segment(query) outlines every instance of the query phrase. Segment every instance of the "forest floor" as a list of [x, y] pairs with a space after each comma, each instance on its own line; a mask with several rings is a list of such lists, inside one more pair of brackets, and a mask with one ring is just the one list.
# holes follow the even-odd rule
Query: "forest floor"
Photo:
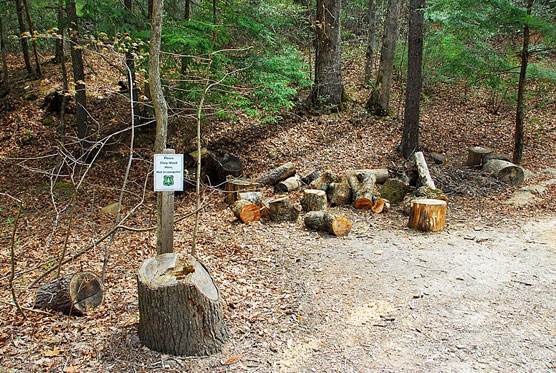
[[[407, 219], [395, 205], [389, 213], [376, 215], [346, 207], [333, 207], [354, 222], [352, 232], [343, 239], [309, 231], [300, 222], [241, 224], [234, 220], [218, 189], [207, 189], [204, 195], [206, 206], [201, 215], [198, 256], [214, 277], [225, 303], [224, 312], [232, 337], [221, 353], [208, 357], [182, 358], [160, 354], [142, 346], [137, 336], [138, 309], [135, 273], [140, 263], [155, 253], [156, 232], [119, 232], [112, 243], [106, 277], [105, 304], [82, 317], [66, 317], [59, 313], [32, 311], [35, 288], [27, 287], [59, 257], [68, 226], [67, 210], [56, 223], [56, 210], [64, 207], [70, 194], [62, 183], [50, 190], [50, 171], [56, 166], [54, 155], [66, 154], [51, 122], [43, 120], [42, 98], [60, 74], [52, 64], [45, 70], [48, 81], [30, 83], [22, 77], [14, 81], [12, 94], [0, 102], [0, 191], [25, 201], [15, 247], [16, 262], [14, 287], [28, 319], [24, 320], [9, 303], [10, 236], [17, 205], [8, 199], [1, 199], [0, 270], [0, 371], [98, 372], [161, 371], [336, 371], [340, 372], [381, 371], [548, 371], [556, 369], [556, 174], [556, 108], [552, 105], [530, 105], [524, 165], [529, 172], [524, 189], [503, 185], [483, 173], [463, 167], [468, 146], [485, 145], [504, 155], [512, 154], [514, 110], [503, 105], [498, 114], [491, 113], [485, 92], [470, 92], [444, 85], [428, 90], [422, 109], [421, 141], [426, 154], [434, 151], [448, 155], [447, 164], [430, 166], [434, 180], [450, 198], [446, 230], [440, 233], [424, 234], [406, 229]], [[286, 113], [277, 124], [261, 124], [251, 118], [240, 117], [238, 123], [216, 121], [206, 125], [204, 142], [208, 148], [232, 151], [244, 160], [246, 176], [254, 176], [286, 161], [294, 161], [300, 173], [315, 168], [339, 171], [352, 168], [400, 167], [403, 163], [395, 149], [400, 140], [402, 125], [398, 111], [400, 88], [395, 86], [393, 99], [394, 115], [384, 120], [367, 115], [362, 107], [370, 91], [361, 87], [358, 57], [346, 59], [345, 72], [349, 102], [345, 112], [317, 117], [298, 112]], [[110, 142], [91, 170], [74, 207], [75, 215], [68, 239], [68, 256], [95, 241], [114, 225], [114, 216], [101, 214], [98, 209], [117, 200], [127, 161], [127, 135]], [[144, 181], [149, 179], [152, 139], [148, 132], [139, 135], [124, 212], [140, 202]], [[121, 96], [99, 93], [90, 100], [96, 127], [107, 130], [127, 125], [126, 102]], [[61, 269], [63, 274], [82, 269], [101, 272], [106, 243], [101, 243]], [[139, 228], [152, 226], [156, 222], [154, 193], [148, 191], [146, 200], [126, 224]], [[189, 251], [193, 219], [184, 219], [175, 225], [176, 252]], [[96, 87], [116, 86], [117, 80], [95, 61]], [[179, 152], [189, 148], [183, 128], [172, 127], [170, 143]], [[176, 200], [176, 216], [183, 216], [192, 210], [193, 193], [187, 192]]]

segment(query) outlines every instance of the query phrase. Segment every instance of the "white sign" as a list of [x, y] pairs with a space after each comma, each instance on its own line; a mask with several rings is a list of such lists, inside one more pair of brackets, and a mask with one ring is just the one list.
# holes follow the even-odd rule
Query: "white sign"
[[183, 154], [154, 154], [154, 191], [183, 191], [183, 183], [184, 179]]

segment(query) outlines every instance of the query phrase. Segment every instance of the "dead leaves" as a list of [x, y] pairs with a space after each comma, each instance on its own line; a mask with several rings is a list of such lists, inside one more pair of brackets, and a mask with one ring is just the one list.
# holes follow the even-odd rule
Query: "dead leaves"
[[242, 354], [240, 355], [235, 355], [228, 358], [223, 364], [224, 365], [231, 365], [236, 363], [242, 359], [244, 355]]

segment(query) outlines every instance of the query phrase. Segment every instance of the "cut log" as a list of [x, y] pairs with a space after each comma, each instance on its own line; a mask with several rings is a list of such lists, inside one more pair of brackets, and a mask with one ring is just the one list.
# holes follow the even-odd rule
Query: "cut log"
[[313, 170], [306, 173], [301, 176], [301, 181], [302, 181], [304, 185], [309, 185], [315, 180], [321, 176], [321, 174], [320, 170]]
[[477, 167], [481, 166], [486, 163], [485, 158], [493, 152], [493, 150], [488, 148], [480, 147], [477, 146], [469, 148], [468, 153], [467, 166], [473, 167]]
[[349, 220], [343, 216], [337, 216], [330, 213], [326, 211], [311, 211], [306, 214], [304, 221], [306, 227], [312, 229], [327, 232], [336, 236], [341, 237], [346, 235], [351, 231], [352, 224]]
[[422, 152], [416, 152], [414, 155], [415, 160], [418, 173], [418, 186], [426, 186], [434, 189], [435, 185], [430, 175], [426, 161]]
[[271, 216], [271, 214], [269, 208], [270, 202], [276, 198], [274, 197], [273, 197], [263, 201], [260, 206], [261, 216], [262, 217], [266, 218]]
[[407, 184], [399, 180], [390, 178], [383, 185], [380, 191], [380, 195], [384, 198], [388, 200], [392, 203], [398, 203], [402, 201], [407, 193], [411, 190], [411, 187]]
[[247, 224], [260, 220], [261, 215], [259, 206], [247, 200], [237, 200], [232, 206], [232, 210], [235, 217], [243, 222]]
[[292, 204], [287, 196], [282, 196], [277, 198], [273, 199], [268, 202], [268, 207], [270, 214], [271, 220], [275, 222], [282, 222], [287, 221], [294, 222], [298, 219], [301, 208], [300, 206]]
[[37, 292], [34, 308], [50, 308], [62, 312], [67, 315], [83, 316], [89, 309], [97, 307], [102, 304], [104, 297], [104, 291], [101, 281], [96, 274], [87, 271], [70, 274], [59, 278], [42, 286]]
[[334, 182], [330, 184], [328, 192], [328, 196], [329, 200], [332, 205], [345, 205], [351, 203], [352, 195], [352, 191], [348, 179], [347, 175], [342, 175], [337, 182]]
[[228, 177], [227, 180], [225, 189], [227, 194], [225, 200], [229, 205], [233, 204], [237, 199], [237, 194], [240, 192], [247, 192], [256, 191], [260, 188], [260, 184], [251, 180]]
[[331, 183], [335, 182], [337, 179], [337, 177], [332, 171], [326, 170], [322, 175], [313, 181], [310, 185], [311, 189], [318, 189], [327, 192]]
[[274, 190], [275, 194], [281, 194], [290, 192], [297, 189], [301, 187], [302, 183], [301, 179], [296, 175], [291, 177], [290, 177], [276, 184], [275, 188]]
[[223, 151], [219, 156], [211, 152], [206, 158], [206, 163], [205, 168], [207, 177], [210, 185], [219, 185], [227, 181], [228, 176], [237, 177], [241, 176], [243, 169], [243, 165], [241, 159], [235, 155]]
[[325, 192], [321, 190], [315, 189], [306, 189], [301, 202], [302, 206], [305, 211], [315, 211], [326, 210], [327, 206], [327, 196]]
[[145, 260], [138, 271], [138, 299], [140, 316], [138, 330], [140, 339], [143, 344], [153, 350], [178, 356], [208, 355], [218, 352], [230, 336], [223, 317], [223, 303], [218, 289], [206, 268], [190, 255], [185, 262], [180, 262], [176, 253], [169, 253]]
[[390, 203], [388, 200], [381, 198], [377, 198], [379, 199], [376, 199], [371, 208], [371, 210], [375, 213], [388, 212], [390, 208]]
[[521, 185], [524, 181], [524, 169], [510, 162], [502, 160], [492, 160], [488, 162], [484, 165], [483, 170], [492, 175], [498, 179], [508, 184], [513, 186], [517, 186]]
[[348, 171], [346, 174], [352, 193], [354, 208], [367, 210], [373, 206], [373, 196], [376, 179], [375, 174], [367, 170], [358, 170], [354, 171]]
[[408, 226], [413, 229], [426, 232], [432, 232], [441, 231], [444, 229], [446, 216], [447, 206], [446, 201], [434, 199], [417, 199], [412, 201], [409, 219]]
[[409, 215], [411, 207], [412, 202], [416, 199], [435, 199], [442, 200], [448, 202], [448, 198], [447, 197], [442, 190], [438, 189], [434, 189], [422, 186], [415, 191], [405, 197], [402, 203], [402, 209], [405, 215]]
[[446, 164], [448, 160], [448, 158], [446, 155], [434, 152], [430, 154], [430, 156], [434, 161], [437, 164]]
[[257, 182], [264, 185], [274, 185], [279, 182], [288, 178], [289, 177], [294, 175], [296, 171], [295, 165], [291, 162], [288, 162], [272, 170], [256, 179]]
[[365, 169], [351, 170], [354, 172], [358, 172], [366, 174], [369, 173], [374, 175], [376, 183], [383, 184], [390, 176], [388, 169], [384, 168], [380, 168], [378, 169]]
[[237, 195], [237, 199], [240, 200], [246, 200], [258, 206], [260, 206], [262, 202], [262, 193], [260, 192], [239, 192]]

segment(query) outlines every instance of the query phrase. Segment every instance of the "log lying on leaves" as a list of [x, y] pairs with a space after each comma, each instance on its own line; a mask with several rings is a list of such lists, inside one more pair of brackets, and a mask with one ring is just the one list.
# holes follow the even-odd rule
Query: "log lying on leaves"
[[431, 188], [435, 188], [435, 184], [430, 175], [426, 161], [422, 152], [416, 152], [414, 155], [418, 173], [418, 186], [426, 186]]
[[273, 199], [268, 202], [268, 209], [270, 213], [271, 220], [275, 222], [283, 222], [288, 221], [293, 222], [297, 221], [298, 218], [301, 211], [301, 207], [297, 205], [292, 204], [287, 196], [281, 196]]
[[275, 194], [281, 194], [290, 192], [295, 190], [301, 187], [302, 183], [301, 179], [296, 175], [293, 176], [288, 178], [276, 184], [275, 188], [274, 190]]
[[225, 189], [227, 193], [226, 198], [226, 202], [231, 205], [237, 200], [237, 194], [240, 192], [247, 192], [256, 191], [260, 188], [260, 184], [251, 180], [243, 179], [228, 177], [226, 184]]
[[336, 181], [337, 177], [332, 171], [327, 170], [322, 173], [323, 174], [309, 184], [312, 190], [313, 189], [317, 189], [322, 190], [326, 192], [328, 191], [330, 184]]
[[86, 271], [70, 274], [59, 278], [42, 286], [37, 292], [34, 308], [50, 308], [62, 312], [67, 315], [73, 315], [80, 316], [85, 314], [87, 310], [97, 307], [102, 304], [104, 297], [104, 291], [100, 280], [97, 275], [91, 272]]
[[407, 193], [411, 190], [411, 187], [407, 184], [397, 179], [390, 178], [385, 182], [380, 190], [380, 195], [384, 198], [388, 200], [392, 203], [398, 203], [402, 201]]
[[260, 192], [239, 192], [237, 195], [237, 199], [240, 200], [246, 200], [258, 206], [260, 206], [262, 202], [262, 193]]
[[375, 177], [375, 182], [379, 184], [383, 184], [386, 180], [390, 178], [390, 175], [388, 169], [384, 168], [381, 168], [377, 169], [369, 169], [351, 170], [354, 172], [358, 172], [366, 174], [373, 174]]
[[492, 149], [476, 146], [477, 147], [472, 147], [468, 149], [468, 153], [467, 166], [474, 167], [481, 166], [486, 163], [485, 158], [493, 152]]
[[321, 190], [315, 189], [306, 189], [301, 202], [302, 206], [305, 211], [315, 211], [326, 210], [327, 206], [327, 196], [325, 192]]
[[373, 206], [373, 196], [376, 179], [375, 174], [364, 170], [359, 170], [355, 171], [347, 171], [346, 176], [352, 192], [352, 198], [355, 208], [367, 210]]
[[206, 268], [190, 255], [185, 262], [180, 262], [176, 253], [167, 253], [148, 259], [142, 263], [137, 276], [138, 281], [139, 321], [138, 331], [141, 342], [152, 350], [175, 355], [185, 356], [200, 355], [209, 355], [220, 351], [222, 346], [229, 339], [229, 333], [223, 318], [223, 304], [220, 293]]
[[446, 201], [431, 199], [417, 199], [412, 201], [409, 218], [408, 227], [419, 231], [430, 232], [443, 231], [445, 224], [447, 206]]
[[232, 206], [232, 210], [235, 217], [243, 222], [247, 224], [260, 220], [261, 214], [259, 206], [247, 200], [237, 200]]
[[318, 170], [313, 170], [306, 173], [301, 176], [301, 181], [302, 181], [304, 185], [309, 185], [315, 180], [321, 176], [321, 172]]
[[483, 170], [492, 175], [498, 179], [508, 184], [513, 186], [517, 186], [521, 185], [524, 181], [524, 169], [510, 162], [503, 160], [496, 159], [488, 162], [484, 165]]
[[390, 203], [388, 200], [381, 198], [377, 198], [373, 204], [371, 208], [371, 210], [375, 213], [388, 212], [390, 209]]
[[288, 162], [272, 170], [256, 179], [257, 182], [264, 185], [274, 185], [279, 182], [288, 178], [289, 177], [294, 175], [296, 171], [295, 165], [291, 162]]
[[341, 237], [346, 235], [351, 231], [352, 224], [349, 220], [343, 216], [337, 216], [330, 213], [326, 211], [311, 211], [306, 214], [304, 221], [306, 227], [311, 229], [328, 232], [336, 236]]
[[343, 205], [350, 204], [352, 197], [352, 191], [348, 179], [347, 175], [342, 175], [339, 180], [330, 184], [328, 191], [328, 196], [329, 200], [332, 205]]

